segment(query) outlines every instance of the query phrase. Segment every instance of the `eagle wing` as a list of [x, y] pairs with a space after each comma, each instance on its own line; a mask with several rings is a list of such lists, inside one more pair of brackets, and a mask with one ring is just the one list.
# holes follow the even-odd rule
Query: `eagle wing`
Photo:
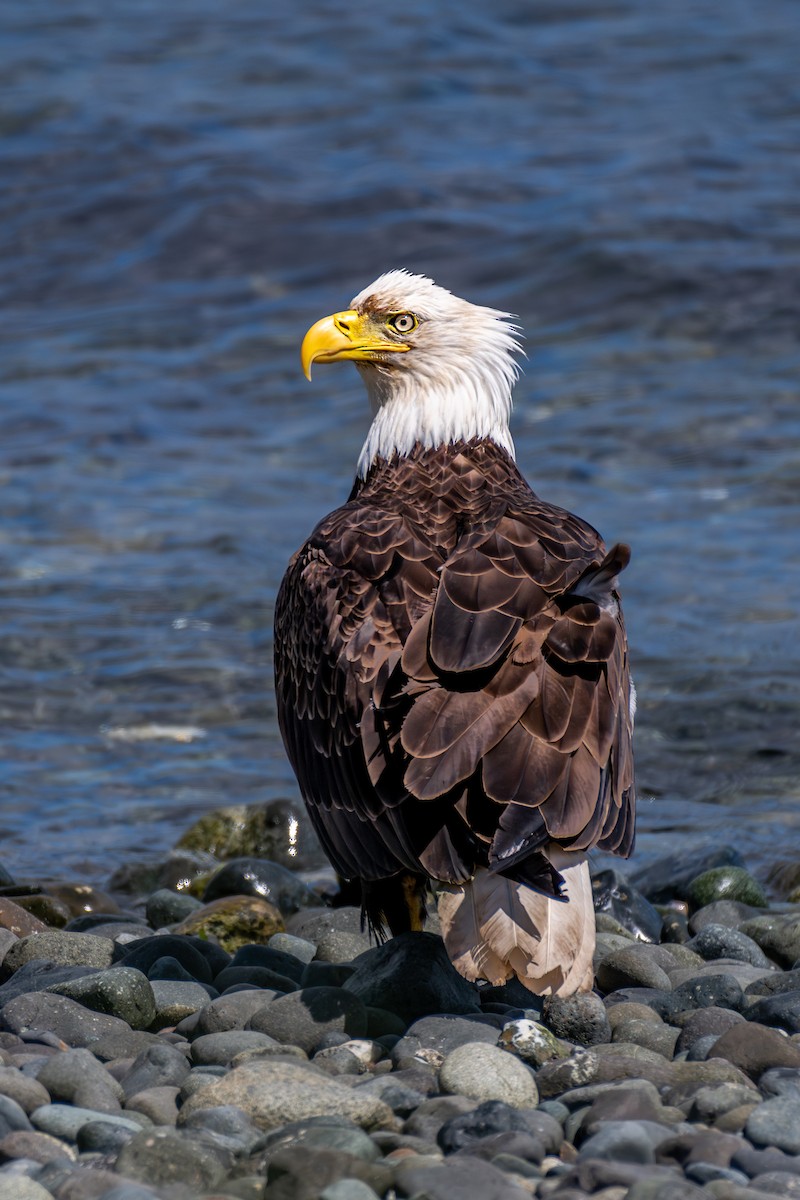
[[276, 678], [279, 718], [286, 746], [317, 830], [336, 870], [347, 878], [381, 879], [407, 867], [455, 884], [466, 880], [480, 863], [510, 878], [557, 892], [560, 879], [541, 852], [551, 841], [574, 851], [597, 845], [627, 856], [633, 844], [632, 722], [626, 640], [615, 577], [628, 561], [628, 547], [616, 546], [608, 553], [591, 525], [528, 494], [497, 499], [448, 543], [441, 529], [431, 538], [410, 514], [354, 500], [325, 520], [291, 563], [278, 597], [276, 612]]

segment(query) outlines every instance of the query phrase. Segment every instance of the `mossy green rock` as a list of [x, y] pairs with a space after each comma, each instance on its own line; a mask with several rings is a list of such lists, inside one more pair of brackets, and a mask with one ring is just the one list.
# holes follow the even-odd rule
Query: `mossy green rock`
[[176, 848], [209, 852], [224, 861], [242, 857], [265, 858], [293, 870], [319, 866], [325, 859], [303, 805], [287, 800], [278, 799], [260, 804], [226, 806], [201, 816], [178, 841]]
[[234, 953], [242, 946], [254, 943], [266, 943], [274, 933], [283, 931], [284, 925], [280, 910], [261, 897], [240, 895], [225, 897], [204, 905], [191, 914], [173, 929], [174, 933], [191, 934], [216, 942], [230, 953]]
[[730, 865], [713, 868], [696, 877], [690, 884], [688, 890], [688, 899], [693, 908], [701, 908], [708, 904], [722, 899], [738, 901], [758, 907], [768, 907], [768, 900], [760, 884], [748, 871], [740, 867]]

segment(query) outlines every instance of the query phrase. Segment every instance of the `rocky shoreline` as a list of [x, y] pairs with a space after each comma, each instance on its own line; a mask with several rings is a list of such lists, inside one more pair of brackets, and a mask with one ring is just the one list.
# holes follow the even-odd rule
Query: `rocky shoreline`
[[800, 1196], [800, 903], [771, 902], [731, 849], [653, 864], [641, 879], [601, 870], [594, 879], [597, 919], [596, 990], [586, 996], [538, 1001], [517, 984], [477, 989], [453, 972], [435, 928], [372, 946], [354, 906], [331, 907], [324, 874], [310, 887], [311, 866], [258, 811], [259, 836], [248, 842], [193, 837], [159, 862], [117, 873], [105, 893], [77, 885], [20, 883], [0, 868], [0, 1200], [403, 1200], [576, 1200], [589, 1196], [610, 1200], [742, 1200]]

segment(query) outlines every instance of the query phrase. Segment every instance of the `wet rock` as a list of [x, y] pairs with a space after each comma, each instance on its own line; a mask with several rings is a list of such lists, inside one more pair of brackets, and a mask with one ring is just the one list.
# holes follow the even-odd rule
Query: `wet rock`
[[149, 862], [138, 862], [124, 865], [116, 870], [109, 881], [109, 890], [114, 893], [136, 896], [149, 895], [160, 889], [168, 889], [176, 891], [186, 891], [192, 882], [199, 876], [207, 873], [219, 865], [217, 858], [213, 855], [201, 850], [176, 849]]
[[191, 1059], [194, 1064], [209, 1064], [224, 1065], [228, 1063], [238, 1054], [245, 1050], [268, 1045], [276, 1045], [276, 1041], [268, 1035], [250, 1030], [237, 1030], [225, 1032], [215, 1033], [196, 1038], [192, 1044]]
[[235, 1068], [220, 1079], [212, 1081], [186, 1100], [179, 1114], [179, 1125], [198, 1109], [231, 1104], [241, 1109], [261, 1130], [270, 1130], [291, 1121], [319, 1115], [340, 1115], [348, 1118], [365, 1128], [392, 1127], [394, 1117], [389, 1107], [377, 1098], [357, 1089], [352, 1089], [308, 1064], [275, 1059], [252, 1060]]
[[747, 997], [755, 998], [767, 996], [790, 991], [800, 991], [800, 969], [792, 969], [792, 970], [776, 971], [771, 974], [766, 974], [746, 986], [745, 991]]
[[320, 908], [300, 911], [287, 919], [287, 931], [313, 943], [316, 947], [315, 957], [323, 961], [337, 963], [349, 963], [371, 947], [372, 943], [368, 933], [364, 930], [360, 908], [342, 907], [335, 909]]
[[238, 949], [226, 971], [242, 967], [261, 967], [272, 971], [299, 984], [303, 976], [306, 964], [295, 956], [279, 949], [273, 944], [276, 937], [281, 936], [276, 934], [270, 940], [271, 945], [254, 944], [246, 945]]
[[315, 1049], [326, 1034], [333, 1032], [343, 1033], [350, 1037], [365, 1037], [367, 1030], [367, 1015], [364, 1005], [358, 997], [342, 988], [306, 988], [277, 998], [250, 1017], [249, 1027], [280, 1042], [296, 1045], [308, 1053]]
[[698, 1089], [693, 1098], [689, 1112], [690, 1118], [710, 1125], [720, 1116], [744, 1105], [760, 1103], [761, 1095], [754, 1087], [728, 1083], [713, 1087], [706, 1087]]
[[319, 897], [290, 870], [272, 861], [253, 857], [243, 857], [230, 860], [215, 871], [207, 885], [202, 898], [205, 904], [227, 897], [240, 896], [253, 896], [269, 902], [282, 913], [288, 914], [319, 905]]
[[660, 1021], [639, 1020], [633, 1019], [621, 1023], [615, 1028], [613, 1040], [632, 1043], [657, 1052], [667, 1059], [671, 1059], [675, 1053], [679, 1030]]
[[176, 926], [173, 931], [178, 934], [192, 934], [215, 941], [224, 949], [232, 953], [242, 946], [258, 941], [266, 942], [274, 933], [284, 928], [282, 913], [273, 904], [257, 895], [234, 894], [205, 903]]
[[693, 908], [700, 908], [720, 900], [731, 900], [762, 908], [768, 907], [768, 900], [760, 884], [743, 866], [726, 865], [712, 868], [696, 876], [691, 882], [687, 890], [687, 899]]
[[190, 1141], [167, 1129], [154, 1129], [139, 1132], [120, 1150], [116, 1163], [116, 1170], [128, 1178], [160, 1188], [177, 1183], [196, 1189], [214, 1187], [227, 1172], [217, 1155], [194, 1140]]
[[319, 865], [325, 858], [304, 806], [300, 803], [284, 799], [275, 799], [262, 804], [229, 806], [217, 809], [200, 817], [178, 841], [178, 848], [207, 851], [222, 860], [244, 857], [267, 859], [294, 871], [307, 869]]
[[307, 964], [303, 971], [301, 982], [303, 987], [324, 986], [341, 987], [355, 972], [356, 968], [351, 963], [338, 963], [314, 961]]
[[462, 1044], [447, 1055], [439, 1071], [439, 1083], [443, 1092], [465, 1096], [478, 1101], [498, 1100], [517, 1108], [534, 1107], [538, 1102], [539, 1097], [533, 1072], [517, 1059], [497, 1047], [480, 1042]]
[[163, 888], [156, 891], [148, 897], [145, 910], [147, 922], [154, 929], [160, 929], [166, 926], [171, 926], [185, 919], [203, 905], [201, 901], [185, 892], [179, 892], [169, 889]]
[[430, 933], [405, 933], [361, 955], [355, 960], [356, 972], [344, 984], [345, 989], [357, 996], [367, 1005], [387, 1009], [410, 1021], [429, 1014], [445, 1012], [457, 1014], [480, 1011], [475, 987], [456, 972], [449, 960], [441, 938]]
[[632, 885], [636, 887], [653, 903], [666, 903], [674, 899], [687, 899], [690, 885], [695, 878], [713, 868], [728, 866], [744, 867], [744, 862], [739, 852], [731, 845], [701, 846], [694, 849], [686, 847], [679, 858], [672, 852], [647, 864], [633, 874], [631, 878]]
[[124, 1020], [132, 1029], [148, 1029], [156, 1016], [156, 1005], [151, 984], [143, 973], [132, 968], [114, 967], [65, 982], [49, 985], [48, 991], [69, 997], [85, 1007], [97, 1012], [109, 1014]]
[[125, 1112], [139, 1113], [145, 1116], [155, 1125], [175, 1125], [178, 1111], [177, 1100], [179, 1093], [179, 1088], [172, 1086], [162, 1086], [144, 1089], [129, 1097], [125, 1104]]
[[662, 930], [662, 918], [652, 904], [638, 888], [614, 868], [595, 874], [592, 879], [593, 898], [595, 910], [611, 916], [626, 930], [630, 931], [637, 939], [647, 942], [659, 942]]
[[297, 990], [300, 986], [298, 982], [286, 975], [281, 974], [264, 966], [236, 966], [232, 965], [220, 973], [216, 978], [215, 983], [218, 990], [224, 992], [230, 989], [244, 985], [283, 994]]
[[46, 924], [9, 898], [0, 896], [0, 928], [8, 930], [20, 939], [36, 933], [43, 933], [47, 931]]
[[710, 923], [705, 925], [686, 945], [707, 960], [723, 958], [735, 959], [759, 967], [769, 968], [773, 965], [754, 940], [739, 931], [719, 924]]
[[54, 897], [41, 893], [27, 895], [15, 895], [15, 903], [41, 921], [49, 928], [62, 928], [69, 922], [71, 915], [69, 908]]
[[754, 916], [762, 915], [764, 910], [755, 906], [732, 900], [718, 900], [696, 910], [689, 920], [689, 928], [693, 936], [697, 934], [708, 925], [720, 925], [730, 929], [737, 929], [745, 921]]
[[591, 1046], [611, 1041], [611, 1029], [605, 1006], [598, 996], [593, 993], [584, 993], [568, 997], [552, 996], [545, 1000], [542, 1012], [543, 1020], [555, 1035], [561, 1039], [579, 1046]]
[[5, 1004], [0, 1012], [0, 1024], [8, 1031], [19, 1033], [25, 1030], [38, 1029], [50, 1031], [71, 1047], [89, 1046], [104, 1035], [130, 1033], [130, 1026], [118, 1018], [104, 1014], [94, 1013], [67, 997], [42, 992], [20, 995]]

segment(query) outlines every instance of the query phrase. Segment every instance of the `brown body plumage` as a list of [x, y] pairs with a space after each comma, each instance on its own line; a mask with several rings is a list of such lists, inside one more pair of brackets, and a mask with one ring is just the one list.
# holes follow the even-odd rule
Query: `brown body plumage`
[[515, 973], [533, 992], [572, 992], [589, 984], [594, 930], [585, 850], [596, 845], [626, 856], [633, 844], [632, 708], [625, 636], [615, 579], [629, 559], [626, 546], [607, 550], [591, 525], [535, 496], [506, 450], [490, 437], [476, 438], [375, 457], [346, 504], [325, 518], [291, 562], [278, 595], [275, 624], [277, 702], [282, 734], [315, 828], [336, 871], [347, 880], [363, 880], [365, 909], [374, 926], [386, 921], [394, 933], [416, 925], [407, 885], [409, 876], [439, 884], [443, 934], [454, 963], [468, 977], [500, 982]]

